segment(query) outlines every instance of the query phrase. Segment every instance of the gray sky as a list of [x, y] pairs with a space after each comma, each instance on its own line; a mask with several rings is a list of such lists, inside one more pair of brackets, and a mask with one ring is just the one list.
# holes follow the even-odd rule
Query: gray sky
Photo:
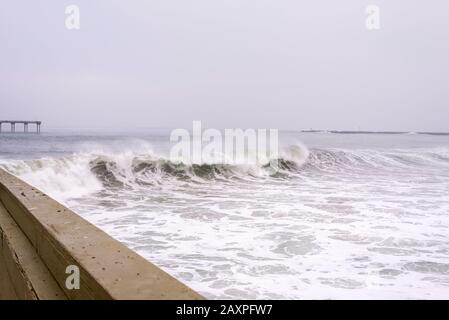
[[[191, 127], [192, 120], [201, 120], [208, 127], [251, 127], [293, 129], [403, 130], [412, 131], [449, 131], [449, 1], [445, 0], [339, 0], [315, 1], [281, 0], [159, 0], [154, 1], [82, 0], [65, 1], [57, 0], [8, 0], [0, 3], [0, 118], [38, 118], [44, 121], [47, 128], [88, 128]], [[81, 30], [71, 32], [65, 28], [65, 6], [77, 4], [81, 11]], [[368, 31], [365, 26], [365, 7], [371, 4], [379, 6], [381, 30]]]

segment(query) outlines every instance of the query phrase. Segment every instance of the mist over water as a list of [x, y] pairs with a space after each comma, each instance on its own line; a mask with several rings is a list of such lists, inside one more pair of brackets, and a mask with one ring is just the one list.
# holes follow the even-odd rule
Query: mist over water
[[209, 298], [314, 298], [447, 298], [449, 294], [449, 136], [436, 136], [421, 134], [344, 134], [282, 132], [280, 136], [280, 171], [275, 173], [265, 164], [210, 163], [206, 164], [181, 164], [168, 161], [168, 133], [162, 130], [143, 134], [43, 134], [39, 136], [0, 135], [0, 166], [47, 193], [153, 262]]

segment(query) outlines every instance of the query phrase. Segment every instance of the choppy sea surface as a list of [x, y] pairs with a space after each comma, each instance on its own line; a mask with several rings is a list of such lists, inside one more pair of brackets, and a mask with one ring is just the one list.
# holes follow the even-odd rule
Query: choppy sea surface
[[139, 134], [61, 133], [44, 133], [40, 135], [0, 134], [0, 166], [62, 202], [85, 218], [199, 292], [209, 298], [288, 299], [394, 299], [449, 298], [449, 136], [422, 134], [354, 134], [281, 132], [280, 172], [274, 174], [261, 165], [214, 164], [192, 165], [175, 163], [168, 160], [169, 139], [166, 131], [158, 130]]

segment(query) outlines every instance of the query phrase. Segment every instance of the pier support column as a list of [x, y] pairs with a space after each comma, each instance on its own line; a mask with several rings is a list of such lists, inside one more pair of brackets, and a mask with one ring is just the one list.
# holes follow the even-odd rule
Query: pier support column
[[28, 133], [28, 123], [24, 123], [24, 133]]
[[15, 123], [11, 123], [11, 133], [15, 133]]

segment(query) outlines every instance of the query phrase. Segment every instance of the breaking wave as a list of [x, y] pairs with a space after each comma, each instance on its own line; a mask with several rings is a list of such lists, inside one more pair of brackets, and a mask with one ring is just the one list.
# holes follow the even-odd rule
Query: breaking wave
[[196, 183], [206, 183], [210, 181], [222, 181], [263, 179], [293, 178], [309, 173], [318, 173], [324, 174], [346, 171], [350, 173], [367, 170], [387, 170], [433, 168], [441, 170], [442, 166], [449, 169], [449, 150], [445, 148], [421, 150], [390, 150], [386, 151], [372, 150], [308, 149], [301, 145], [292, 145], [280, 151], [280, 158], [270, 159], [263, 163], [217, 163], [189, 164], [171, 161], [167, 158], [150, 153], [133, 152], [111, 153], [103, 152], [99, 153], [89, 152], [79, 153], [60, 158], [46, 158], [31, 160], [5, 160], [0, 162], [1, 167], [59, 199], [75, 198], [107, 188], [131, 188], [161, 185], [167, 182]]

